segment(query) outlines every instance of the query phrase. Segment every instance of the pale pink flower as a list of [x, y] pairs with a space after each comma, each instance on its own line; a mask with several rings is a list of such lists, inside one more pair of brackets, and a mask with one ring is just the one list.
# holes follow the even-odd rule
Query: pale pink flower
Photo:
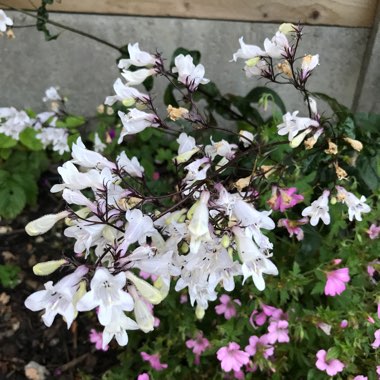
[[145, 280], [151, 279], [153, 282], [157, 280], [158, 278], [158, 276], [153, 274], [148, 273], [143, 271], [140, 271], [139, 276]]
[[273, 210], [279, 210], [283, 212], [287, 209], [291, 208], [300, 202], [304, 200], [303, 195], [296, 194], [297, 188], [293, 187], [289, 188], [284, 188], [282, 189], [275, 186], [272, 189], [272, 196], [267, 202]]
[[346, 283], [350, 281], [349, 270], [348, 268], [341, 268], [327, 273], [326, 272], [327, 280], [324, 291], [325, 295], [333, 296], [340, 295], [346, 288], [345, 282]]
[[375, 224], [371, 224], [370, 228], [366, 231], [369, 237], [369, 238], [373, 240], [378, 238], [380, 234], [380, 226], [378, 226]]
[[375, 322], [375, 321], [369, 314], [367, 317], [367, 321], [372, 324], [376, 323]]
[[232, 370], [239, 371], [243, 365], [248, 364], [249, 360], [249, 354], [244, 351], [240, 350], [240, 346], [234, 342], [230, 342], [227, 346], [220, 348], [217, 352], [217, 358], [221, 363], [221, 367], [223, 371], [228, 372]]
[[161, 363], [160, 360], [159, 354], [155, 354], [149, 355], [149, 354], [145, 352], [140, 352], [141, 356], [144, 361], [148, 361], [152, 368], [158, 371], [162, 371], [162, 370], [167, 368], [168, 366], [169, 365], [165, 363]]
[[380, 347], [380, 329], [379, 329], [375, 331], [374, 336], [375, 336], [375, 340], [372, 344], [372, 348], [374, 348], [375, 349]]
[[377, 374], [380, 375], [380, 366], [377, 366], [376, 369]]
[[237, 380], [243, 380], [245, 379], [245, 375], [243, 371], [241, 370], [237, 371], [234, 371], [234, 378]]
[[232, 300], [228, 295], [224, 294], [222, 295], [221, 295], [219, 299], [221, 303], [220, 305], [215, 306], [215, 310], [218, 315], [224, 314], [224, 317], [228, 320], [236, 316], [237, 313], [235, 304], [241, 305], [241, 304], [240, 300], [236, 299]]
[[340, 324], [341, 329], [342, 328], [346, 328], [348, 325], [348, 321], [346, 320], [342, 320]]
[[285, 320], [281, 320], [277, 321], [272, 321], [268, 327], [268, 331], [269, 333], [267, 334], [268, 342], [272, 344], [276, 342], [285, 343], [285, 342], [289, 342], [288, 329], [288, 322]]
[[186, 347], [190, 349], [192, 349], [192, 351], [195, 355], [195, 364], [199, 366], [200, 360], [200, 355], [211, 346], [211, 345], [207, 338], [204, 338], [202, 332], [199, 332], [196, 337], [195, 339], [190, 339], [186, 341]]
[[268, 335], [264, 335], [260, 337], [255, 336], [251, 336], [249, 339], [249, 345], [245, 347], [245, 351], [251, 356], [255, 355], [257, 351], [262, 351], [263, 353], [263, 357], [267, 359], [267, 358], [271, 357], [274, 353], [274, 347], [271, 346], [268, 341]]
[[362, 375], [358, 375], [354, 377], [353, 380], [368, 380], [368, 377]]
[[317, 325], [317, 327], [318, 327], [327, 335], [331, 335], [331, 330], [332, 326], [328, 324], [323, 322], [319, 322]]
[[137, 380], [150, 380], [150, 378], [148, 374], [146, 373], [142, 373], [138, 375]]
[[284, 227], [286, 228], [291, 238], [294, 234], [296, 238], [299, 241], [303, 240], [304, 236], [304, 233], [300, 226], [301, 225], [307, 224], [310, 220], [306, 217], [305, 217], [298, 220], [292, 220], [283, 218], [278, 220], [278, 227]]
[[98, 350], [100, 350], [107, 351], [109, 348], [108, 344], [103, 347], [103, 334], [102, 332], [98, 332], [94, 329], [91, 329], [90, 331], [89, 338], [90, 342], [95, 344], [95, 348]]
[[183, 304], [188, 302], [188, 295], [184, 293], [180, 295], [180, 303]]
[[327, 361], [326, 358], [327, 352], [324, 350], [319, 350], [316, 355], [317, 359], [316, 366], [319, 370], [324, 371], [330, 376], [333, 376], [340, 372], [342, 372], [344, 368], [344, 364], [340, 361], [338, 359], [334, 359]]

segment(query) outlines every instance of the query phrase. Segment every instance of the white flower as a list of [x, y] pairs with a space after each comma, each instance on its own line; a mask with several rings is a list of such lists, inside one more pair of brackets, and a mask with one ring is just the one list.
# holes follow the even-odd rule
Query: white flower
[[0, 108], [0, 119], [5, 119], [5, 122], [3, 124], [0, 120], [0, 132], [17, 140], [19, 139], [19, 134], [26, 128], [31, 125], [32, 122], [28, 115], [23, 111], [18, 111], [13, 107], [8, 108]]
[[186, 162], [196, 153], [200, 150], [199, 149], [196, 145], [196, 142], [194, 138], [195, 137], [189, 136], [184, 132], [180, 134], [180, 135], [176, 141], [177, 141], [179, 145], [178, 152], [178, 156], [172, 159], [178, 164]]
[[48, 128], [42, 128], [36, 136], [41, 142], [45, 148], [51, 145], [53, 150], [58, 152], [61, 156], [65, 152], [69, 152], [70, 150], [68, 144], [68, 132], [63, 128], [46, 127]]
[[7, 17], [4, 11], [2, 10], [0, 10], [0, 32], [5, 32], [7, 28], [7, 26], [12, 26], [13, 24], [13, 22], [11, 18]]
[[128, 344], [128, 335], [126, 330], [138, 330], [139, 328], [138, 324], [133, 320], [125, 315], [125, 314], [121, 309], [117, 307], [113, 307], [110, 312], [111, 314], [110, 321], [105, 327], [103, 331], [102, 344], [103, 350], [112, 339], [114, 337], [120, 346], [124, 346]]
[[338, 193], [337, 197], [342, 203], [346, 204], [348, 208], [349, 220], [353, 221], [354, 217], [358, 221], [362, 221], [361, 213], [368, 213], [372, 210], [369, 205], [365, 204], [366, 198], [362, 195], [359, 200], [353, 193], [346, 191], [342, 186], [336, 186]]
[[302, 212], [302, 216], [310, 216], [310, 223], [312, 226], [316, 226], [321, 218], [323, 223], [327, 225], [330, 224], [330, 218], [329, 211], [328, 198], [330, 194], [330, 190], [324, 190], [322, 195], [316, 200], [312, 202], [311, 206], [305, 208]]
[[320, 124], [315, 120], [305, 117], [296, 117], [299, 111], [295, 111], [291, 115], [288, 111], [283, 117], [283, 122], [277, 126], [278, 134], [282, 136], [288, 134], [289, 141], [292, 141], [300, 131], [302, 131], [312, 126], [317, 128]]
[[190, 91], [195, 91], [199, 84], [205, 84], [209, 83], [209, 79], [204, 78], [205, 70], [204, 66], [199, 63], [196, 67], [193, 62], [193, 58], [189, 55], [183, 56], [185, 55], [181, 54], [175, 57], [175, 66], [172, 71], [175, 73], [178, 73], [178, 81], [182, 83], [188, 87]]
[[267, 37], [264, 42], [264, 47], [266, 52], [270, 57], [280, 59], [287, 55], [286, 51], [289, 47], [289, 44], [287, 39], [285, 35], [279, 31], [278, 31], [272, 39], [273, 40], [269, 40]]
[[143, 131], [148, 127], [154, 127], [158, 126], [155, 115], [144, 112], [134, 108], [126, 114], [122, 111], [118, 111], [118, 114], [122, 122], [123, 126], [118, 142], [120, 144], [123, 140], [124, 136], [132, 134], [136, 134]]
[[117, 158], [116, 160], [119, 168], [128, 174], [133, 177], [137, 177], [142, 178], [144, 173], [144, 167], [142, 166], [141, 165], [136, 157], [132, 157], [132, 159], [129, 159], [126, 154], [124, 150]]
[[233, 158], [235, 153], [236, 152], [233, 151], [237, 149], [237, 145], [228, 143], [227, 141], [222, 139], [221, 141], [216, 142], [212, 141], [212, 137], [210, 138], [212, 145], [209, 145], [205, 146], [205, 154], [213, 159], [218, 155], [226, 158], [231, 159]]
[[236, 62], [238, 58], [246, 59], [247, 60], [258, 57], [265, 56], [267, 55], [265, 51], [264, 51], [259, 47], [255, 45], [249, 45], [244, 43], [243, 38], [244, 37], [240, 37], [239, 39], [240, 49], [235, 53], [233, 55], [232, 61]]
[[139, 67], [154, 65], [156, 60], [154, 56], [147, 52], [141, 51], [139, 47], [139, 43], [131, 44], [130, 42], [128, 45], [129, 59], [121, 59], [118, 64], [118, 68], [125, 70], [129, 68], [132, 65]]
[[110, 325], [114, 315], [113, 310], [114, 309], [129, 311], [133, 310], [134, 304], [132, 297], [126, 292], [123, 289], [126, 284], [126, 277], [124, 272], [121, 272], [114, 276], [105, 268], [102, 267], [97, 269], [91, 281], [91, 290], [88, 292], [78, 301], [77, 306], [78, 311], [87, 311], [99, 306], [98, 313], [98, 319], [101, 324], [105, 326]]
[[99, 153], [103, 152], [106, 147], [106, 144], [102, 142], [98, 134], [99, 133], [95, 133], [94, 138], [94, 151], [98, 153]]
[[109, 96], [105, 99], [105, 104], [111, 106], [118, 101], [130, 104], [133, 100], [132, 105], [136, 99], [144, 100], [149, 96], [142, 93], [133, 87], [124, 84], [119, 77], [114, 83], [113, 87], [116, 94], [117, 95]]
[[248, 147], [252, 144], [254, 137], [254, 135], [250, 132], [246, 130], [240, 130], [239, 135], [239, 141], [243, 143], [243, 145], [246, 149]]
[[138, 85], [144, 82], [148, 77], [153, 75], [156, 73], [154, 69], [138, 69], [140, 70], [132, 71], [124, 71], [120, 74], [126, 79], [128, 87], [129, 86], [133, 86]]
[[257, 289], [261, 291], [265, 289], [265, 282], [262, 274], [278, 275], [277, 267], [261, 252], [255, 243], [252, 239], [248, 230], [244, 230], [236, 226], [232, 228], [232, 230], [235, 236], [236, 244], [239, 257], [243, 264], [242, 267], [243, 278], [243, 285], [247, 278], [251, 276]]
[[88, 271], [87, 267], [81, 266], [76, 269], [76, 271], [64, 277], [54, 285], [51, 280], [44, 284], [45, 290], [38, 291], [30, 295], [25, 301], [25, 306], [32, 311], [37, 311], [45, 309], [45, 313], [41, 316], [47, 328], [51, 326], [57, 314], [63, 315], [69, 328], [75, 318], [76, 313], [74, 305], [74, 296], [79, 286], [79, 284], [82, 278]]
[[50, 101], [58, 101], [62, 100], [62, 99], [58, 92], [59, 88], [60, 87], [51, 87], [45, 90], [45, 96], [42, 100], [45, 102]]
[[139, 327], [143, 332], [147, 333], [154, 330], [154, 317], [150, 311], [150, 310], [147, 305], [140, 297], [136, 297], [135, 300], [134, 313], [136, 321]]
[[315, 55], [305, 55], [302, 60], [301, 67], [301, 79], [305, 80], [306, 79], [310, 76], [311, 71], [319, 64], [319, 55], [317, 54]]

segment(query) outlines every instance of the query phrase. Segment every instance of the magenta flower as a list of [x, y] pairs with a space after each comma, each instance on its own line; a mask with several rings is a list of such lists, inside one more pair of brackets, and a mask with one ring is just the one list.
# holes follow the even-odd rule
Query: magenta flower
[[372, 344], [372, 348], [374, 348], [375, 349], [380, 347], [380, 329], [379, 329], [375, 331], [374, 336], [375, 336], [375, 340]]
[[327, 273], [326, 272], [327, 280], [324, 291], [325, 295], [333, 296], [340, 295], [346, 288], [345, 282], [346, 283], [350, 281], [349, 270], [348, 268], [341, 268]]
[[159, 354], [155, 354], [149, 355], [149, 354], [145, 352], [140, 352], [141, 356], [144, 361], [148, 361], [152, 368], [158, 371], [160, 371], [167, 368], [168, 366], [169, 365], [165, 363], [161, 363], [160, 360]]
[[228, 320], [236, 316], [237, 313], [235, 304], [241, 305], [241, 304], [240, 300], [236, 299], [232, 300], [228, 295], [224, 294], [222, 295], [221, 295], [219, 299], [221, 303], [220, 305], [215, 306], [215, 310], [218, 315], [224, 314], [224, 317]]
[[105, 345], [104, 349], [102, 346], [103, 344], [103, 336], [102, 332], [98, 332], [94, 329], [91, 329], [90, 331], [89, 338], [90, 342], [95, 344], [95, 348], [98, 350], [108, 351], [109, 347], [108, 345]]
[[192, 351], [195, 355], [195, 364], [199, 366], [200, 360], [200, 355], [211, 346], [211, 345], [207, 338], [204, 338], [202, 332], [199, 332], [196, 337], [195, 339], [190, 339], [186, 341], [186, 347], [190, 349], [192, 349]]
[[342, 320], [340, 324], [341, 329], [342, 328], [346, 328], [348, 325], [348, 321], [346, 320]]
[[317, 359], [316, 366], [319, 370], [324, 371], [330, 376], [334, 376], [335, 375], [339, 372], [343, 371], [344, 367], [343, 363], [337, 359], [333, 359], [328, 361], [326, 359], [327, 352], [324, 350], [319, 350], [316, 355]]
[[142, 373], [138, 375], [137, 380], [150, 380], [150, 378], [148, 374], [146, 373]]
[[286, 228], [291, 238], [294, 234], [296, 238], [299, 241], [303, 240], [304, 236], [304, 233], [300, 226], [300, 225], [304, 225], [308, 223], [309, 219], [305, 217], [298, 220], [293, 220], [282, 218], [284, 219], [279, 219], [278, 223], [278, 227], [284, 227]]
[[304, 200], [304, 198], [302, 195], [296, 194], [297, 190], [295, 187], [289, 188], [284, 188], [282, 189], [275, 186], [272, 189], [272, 196], [268, 202], [273, 210], [279, 210], [283, 212], [287, 209], [291, 208], [300, 202]]
[[377, 366], [376, 369], [377, 374], [380, 375], [380, 366]]
[[227, 346], [220, 348], [217, 352], [217, 358], [221, 363], [221, 367], [223, 371], [228, 372], [232, 370], [238, 372], [244, 364], [248, 364], [249, 360], [249, 354], [244, 351], [240, 350], [240, 346], [234, 342], [230, 342]]
[[237, 380], [243, 380], [245, 379], [245, 375], [243, 371], [241, 370], [237, 371], [234, 371], [234, 378]]
[[373, 240], [378, 238], [380, 234], [380, 226], [378, 226], [375, 224], [371, 224], [370, 228], [367, 231], [367, 235], [368, 233], [369, 238]]
[[249, 339], [249, 345], [245, 347], [245, 351], [251, 356], [255, 356], [256, 352], [258, 351], [262, 351], [263, 353], [263, 357], [267, 359], [273, 355], [274, 353], [274, 347], [270, 346], [268, 342], [268, 336], [264, 335], [260, 337], [255, 336], [251, 336]]
[[282, 343], [289, 342], [288, 329], [288, 322], [285, 320], [281, 320], [277, 321], [272, 321], [268, 327], [268, 332], [267, 337], [268, 341], [270, 344], [274, 344], [276, 342]]

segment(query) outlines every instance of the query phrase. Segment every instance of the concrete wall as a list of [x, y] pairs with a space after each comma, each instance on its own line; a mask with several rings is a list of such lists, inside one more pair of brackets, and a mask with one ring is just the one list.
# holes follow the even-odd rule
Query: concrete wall
[[[68, 107], [73, 112], [90, 116], [107, 95], [113, 94], [112, 85], [119, 73], [115, 64], [118, 52], [90, 40], [64, 30], [56, 41], [46, 42], [43, 35], [32, 28], [15, 28], [16, 40], [8, 40], [4, 37], [0, 39], [0, 106], [32, 107], [38, 111], [43, 109], [42, 96], [45, 89], [52, 85], [60, 86], [62, 93], [68, 96], [70, 100]], [[101, 37], [117, 45], [139, 41], [142, 49], [153, 52], [157, 49], [169, 58], [176, 47], [181, 46], [202, 51], [202, 62], [206, 68], [206, 77], [216, 82], [222, 92], [229, 92], [243, 95], [256, 85], [265, 85], [264, 81], [248, 80], [241, 70], [244, 63], [229, 63], [233, 53], [239, 48], [238, 38], [244, 35], [246, 43], [261, 44], [266, 37], [271, 37], [277, 29], [278, 24], [139, 17], [72, 14], [51, 14], [51, 19]], [[302, 53], [320, 54], [320, 64], [310, 81], [310, 89], [327, 93], [348, 106], [352, 106], [365, 51], [371, 32], [369, 28], [349, 28], [318, 26], [305, 26]], [[281, 86], [278, 90], [290, 110], [300, 109], [301, 98], [290, 87]], [[30, 24], [35, 22], [30, 17], [13, 12], [8, 12], [13, 18], [16, 25]], [[380, 107], [372, 101], [372, 111], [380, 112]], [[377, 99], [377, 89], [373, 86], [373, 99]], [[157, 89], [157, 97], [162, 97]], [[161, 82], [161, 90], [165, 87]]]

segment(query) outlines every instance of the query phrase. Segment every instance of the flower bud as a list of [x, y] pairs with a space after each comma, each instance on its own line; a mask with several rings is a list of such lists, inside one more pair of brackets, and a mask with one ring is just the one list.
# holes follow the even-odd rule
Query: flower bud
[[202, 320], [204, 317], [205, 313], [205, 309], [204, 309], [198, 305], [196, 307], [195, 313], [196, 317], [198, 320]]
[[133, 97], [129, 98], [123, 99], [122, 104], [126, 107], [130, 107], [134, 105], [135, 103], [135, 99]]
[[136, 300], [135, 298], [134, 311], [135, 319], [139, 327], [143, 332], [147, 333], [154, 330], [154, 317], [150, 312], [150, 311], [147, 306], [146, 303], [139, 298], [137, 298]]
[[180, 252], [184, 254], [188, 253], [189, 251], [189, 246], [185, 241], [180, 247]]
[[279, 31], [285, 35], [295, 31], [296, 27], [293, 24], [289, 23], [282, 23], [279, 28]]
[[329, 140], [328, 141], [328, 149], [325, 150], [325, 152], [326, 154], [335, 155], [338, 153], [338, 148], [336, 144]]
[[246, 61], [245, 60], [245, 65], [248, 67], [252, 67], [256, 66], [258, 62], [259, 62], [261, 58], [259, 57], [255, 57], [250, 59]]
[[343, 139], [355, 150], [359, 152], [363, 149], [363, 145], [360, 141], [346, 137], [346, 138]]
[[226, 248], [227, 249], [229, 247], [230, 243], [230, 238], [229, 236], [225, 234], [225, 236], [224, 234], [221, 240], [221, 243], [222, 247]]
[[57, 214], [48, 214], [41, 217], [33, 221], [28, 223], [25, 228], [26, 233], [31, 236], [37, 236], [43, 234], [48, 231], [60, 220], [68, 216], [70, 212], [66, 211], [63, 211]]
[[154, 283], [154, 287], [158, 289], [159, 290], [162, 297], [162, 299], [166, 298], [169, 292], [170, 288], [170, 277], [168, 278], [163, 278], [161, 275]]
[[132, 273], [133, 272], [127, 271], [126, 274], [127, 279], [128, 279], [132, 282], [143, 297], [148, 301], [154, 305], [155, 305], [159, 304], [162, 300], [163, 298], [159, 290], [157, 289], [146, 281], [141, 279]]
[[308, 133], [310, 133], [311, 129], [312, 128], [309, 128], [304, 131], [296, 136], [290, 143], [290, 147], [293, 148], [297, 148], [302, 142]]
[[63, 259], [59, 260], [55, 260], [39, 263], [33, 266], [33, 271], [35, 275], [40, 276], [45, 276], [51, 274], [67, 262], [67, 260]]

